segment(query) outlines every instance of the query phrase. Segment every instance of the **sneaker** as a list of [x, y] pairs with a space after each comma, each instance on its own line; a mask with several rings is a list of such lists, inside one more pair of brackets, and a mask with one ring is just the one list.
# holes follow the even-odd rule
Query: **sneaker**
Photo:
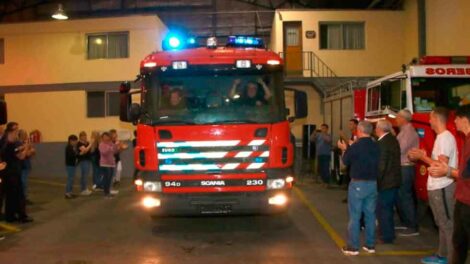
[[99, 191], [103, 191], [103, 188], [100, 187], [96, 185], [93, 185], [92, 190], [96, 192]]
[[433, 255], [433, 256], [426, 257], [421, 259], [421, 263], [428, 264], [447, 264], [448, 262], [447, 258], [445, 257], [441, 257], [437, 255]]
[[409, 229], [407, 227], [403, 226], [395, 226], [394, 229], [397, 230], [404, 230]]
[[342, 248], [342, 251], [344, 255], [349, 256], [355, 256], [359, 255], [359, 250], [355, 249], [354, 249], [346, 246]]
[[399, 233], [398, 232], [398, 236], [403, 237], [408, 237], [419, 236], [420, 234], [417, 230], [408, 228], [404, 230]]
[[110, 190], [110, 194], [112, 195], [116, 195], [120, 192], [117, 190]]
[[82, 196], [88, 196], [92, 194], [92, 192], [90, 190], [86, 189], [87, 190], [83, 190], [80, 194]]
[[4, 235], [0, 235], [0, 241], [5, 239], [5, 236]]
[[363, 246], [362, 249], [368, 253], [370, 254], [374, 254], [376, 251], [375, 252], [375, 247]]
[[65, 193], [65, 199], [73, 199], [74, 197], [72, 193]]

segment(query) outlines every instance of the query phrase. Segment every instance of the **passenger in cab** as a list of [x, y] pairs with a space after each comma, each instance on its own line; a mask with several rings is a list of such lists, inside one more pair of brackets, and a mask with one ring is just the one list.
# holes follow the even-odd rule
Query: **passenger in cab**
[[[231, 88], [229, 97], [235, 100], [239, 103], [243, 105], [252, 106], [258, 106], [267, 105], [270, 98], [271, 98], [272, 94], [269, 89], [269, 88], [263, 80], [264, 79], [260, 78], [255, 82], [248, 82], [241, 96], [237, 94], [238, 87], [242, 81], [239, 79], [235, 79]], [[263, 89], [258, 89], [260, 85]]]
[[183, 92], [181, 89], [177, 88], [172, 90], [171, 89], [169, 96], [168, 108], [174, 110], [179, 110], [184, 109], [186, 108], [186, 104], [184, 99]]

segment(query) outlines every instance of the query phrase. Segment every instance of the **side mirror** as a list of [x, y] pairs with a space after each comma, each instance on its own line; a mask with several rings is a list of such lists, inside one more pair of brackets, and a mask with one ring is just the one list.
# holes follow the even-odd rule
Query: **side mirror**
[[5, 101], [1, 100], [0, 101], [0, 125], [3, 125], [7, 123], [7, 105]]
[[120, 89], [119, 90], [121, 94], [125, 94], [129, 93], [130, 89], [131, 91], [131, 86], [130, 82], [126, 81], [127, 82], [122, 82], [120, 86]]
[[308, 113], [308, 107], [307, 96], [306, 92], [299, 91], [295, 91], [294, 95], [295, 99], [295, 118], [303, 118], [307, 117]]
[[134, 103], [130, 105], [129, 112], [129, 121], [133, 122], [137, 121], [140, 117], [142, 113], [140, 104]]
[[120, 96], [120, 120], [123, 122], [132, 122], [129, 115], [129, 111], [131, 104], [131, 95], [127, 93], [121, 93]]

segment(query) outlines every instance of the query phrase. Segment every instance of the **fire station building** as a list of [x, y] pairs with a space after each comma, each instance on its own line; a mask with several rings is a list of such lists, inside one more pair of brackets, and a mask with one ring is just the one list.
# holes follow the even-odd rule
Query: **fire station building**
[[[132, 125], [120, 122], [118, 115], [119, 94], [117, 89], [121, 81], [134, 80], [138, 72], [139, 62], [150, 52], [161, 49], [161, 41], [168, 29], [157, 16], [125, 16], [120, 17], [41, 22], [0, 24], [0, 91], [8, 103], [8, 119], [18, 121], [26, 131], [38, 130], [41, 134], [41, 141], [46, 149], [58, 150], [69, 135], [83, 130], [89, 133], [93, 130], [117, 129], [123, 138], [131, 138]], [[282, 9], [276, 10], [271, 29], [271, 38], [266, 40], [268, 48], [281, 55], [285, 63], [285, 85], [308, 92], [309, 114], [306, 119], [298, 119], [292, 125], [292, 131], [297, 138], [301, 138], [303, 124], [320, 124], [324, 122], [334, 127], [345, 127], [352, 115], [348, 112], [335, 117], [331, 110], [339, 105], [327, 105], [322, 100], [325, 91], [351, 81], [363, 86], [366, 81], [400, 70], [403, 64], [407, 64], [422, 54], [445, 55], [470, 54], [469, 34], [460, 34], [469, 20], [464, 10], [470, 10], [470, 2], [462, 0], [449, 2], [436, 0], [427, 1], [425, 10], [419, 12], [418, 1], [409, 0], [404, 3], [403, 10], [312, 10]], [[286, 91], [286, 104], [292, 108], [293, 94]], [[48, 158], [42, 161], [39, 157], [35, 162], [45, 165], [52, 161]], [[342, 100], [343, 108], [348, 109], [352, 100]]]

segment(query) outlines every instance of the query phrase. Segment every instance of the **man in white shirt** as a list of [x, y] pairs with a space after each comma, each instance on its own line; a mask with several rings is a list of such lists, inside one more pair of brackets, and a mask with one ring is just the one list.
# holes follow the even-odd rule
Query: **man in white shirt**
[[[428, 189], [429, 203], [433, 213], [435, 221], [439, 229], [439, 248], [436, 255], [421, 259], [422, 263], [452, 263], [452, 251], [453, 215], [455, 200], [454, 201], [455, 184], [453, 178], [449, 177], [433, 178], [435, 177], [428, 177], [427, 188]], [[433, 110], [430, 115], [430, 124], [432, 129], [436, 132], [436, 136], [431, 157], [427, 157], [425, 150], [414, 149], [409, 152], [410, 159], [419, 159], [430, 165], [439, 160], [447, 163], [449, 167], [457, 168], [458, 158], [456, 141], [453, 135], [446, 128], [448, 113], [445, 108], [438, 107]]]

